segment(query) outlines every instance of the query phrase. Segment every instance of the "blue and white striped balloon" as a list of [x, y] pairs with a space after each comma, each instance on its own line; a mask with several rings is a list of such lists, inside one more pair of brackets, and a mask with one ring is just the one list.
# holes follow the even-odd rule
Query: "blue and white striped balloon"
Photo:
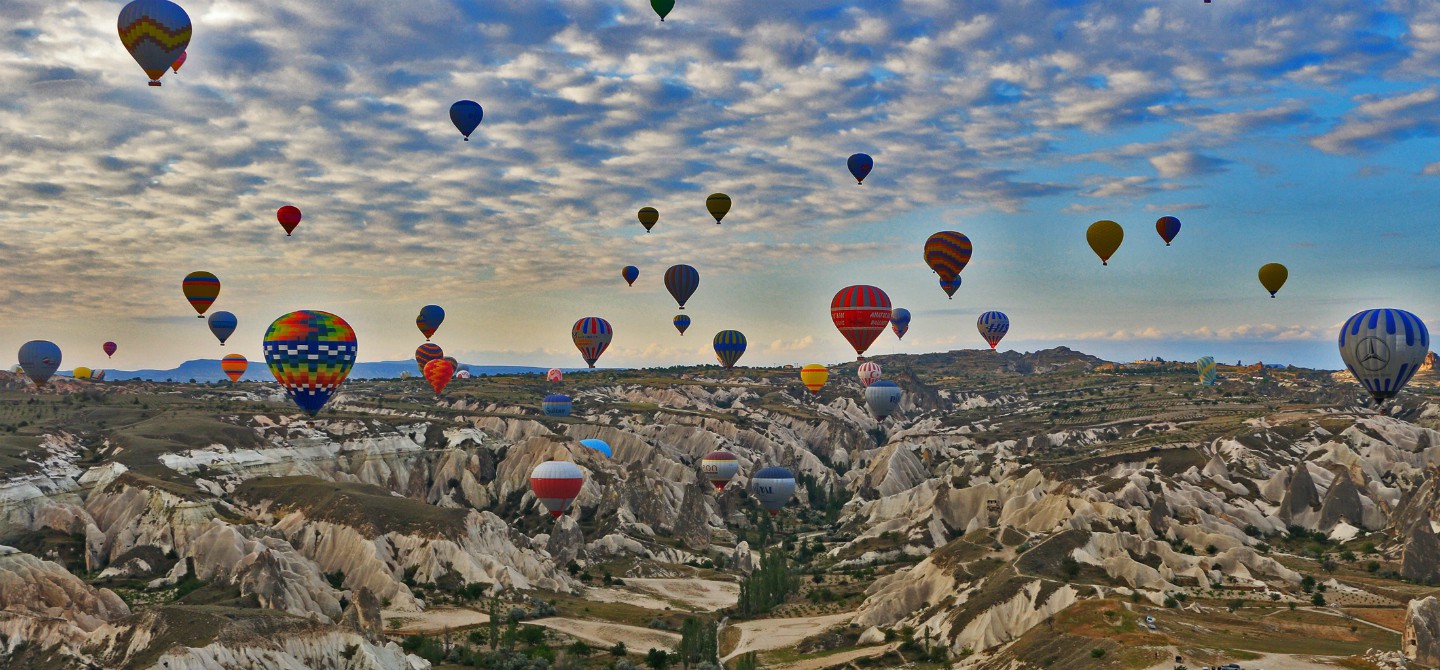
[[1372, 396], [1378, 405], [1398, 394], [1423, 362], [1429, 349], [1428, 329], [1420, 319], [1407, 311], [1387, 308], [1365, 310], [1354, 315], [1345, 322], [1339, 335], [1339, 351], [1348, 369]]
[[998, 311], [987, 311], [979, 316], [977, 320], [977, 329], [993, 350], [1009, 330], [1010, 322], [1007, 315]]

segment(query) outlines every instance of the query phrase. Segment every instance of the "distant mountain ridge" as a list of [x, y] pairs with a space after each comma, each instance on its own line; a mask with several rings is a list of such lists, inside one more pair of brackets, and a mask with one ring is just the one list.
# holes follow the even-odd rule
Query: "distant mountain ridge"
[[[227, 379], [220, 366], [220, 359], [197, 359], [187, 361], [172, 369], [106, 370], [106, 380], [111, 381], [133, 380], [186, 382], [193, 380], [200, 382], [222, 381]], [[413, 360], [400, 361], [361, 362], [355, 364], [348, 378], [355, 379], [382, 379], [399, 378], [404, 371], [418, 375], [416, 364]], [[526, 366], [495, 365], [491, 366], [468, 364], [472, 375], [545, 374], [549, 368]], [[252, 360], [243, 380], [272, 381], [265, 367], [264, 360]], [[567, 374], [578, 369], [562, 368]]]

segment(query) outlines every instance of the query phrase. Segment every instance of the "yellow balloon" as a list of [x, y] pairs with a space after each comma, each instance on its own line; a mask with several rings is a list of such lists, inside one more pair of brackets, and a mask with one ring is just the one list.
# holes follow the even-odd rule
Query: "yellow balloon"
[[731, 208], [732, 202], [730, 197], [723, 193], [713, 193], [707, 197], [706, 204], [707, 209], [718, 225]]
[[1118, 223], [1108, 220], [1100, 220], [1092, 224], [1087, 231], [1086, 236], [1091, 249], [1102, 259], [1102, 265], [1108, 265], [1108, 260], [1118, 249], [1123, 239], [1123, 230]]
[[92, 371], [86, 367], [78, 367], [73, 370], [72, 375], [73, 379], [89, 379], [92, 375]]
[[824, 365], [816, 364], [808, 364], [801, 369], [800, 376], [803, 384], [814, 394], [818, 394], [819, 390], [824, 386], [828, 379], [828, 370]]
[[1258, 274], [1259, 279], [1263, 287], [1270, 292], [1272, 299], [1276, 294], [1284, 284], [1288, 277], [1288, 270], [1284, 265], [1277, 263], [1269, 263], [1260, 268]]

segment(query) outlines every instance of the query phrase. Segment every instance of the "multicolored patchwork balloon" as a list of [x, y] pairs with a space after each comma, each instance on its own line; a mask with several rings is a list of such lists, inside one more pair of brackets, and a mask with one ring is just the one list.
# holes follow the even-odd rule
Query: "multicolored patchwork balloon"
[[739, 330], [725, 330], [717, 333], [713, 340], [713, 346], [718, 360], [724, 369], [731, 370], [746, 350], [746, 338]]
[[585, 317], [578, 320], [572, 328], [572, 340], [590, 369], [595, 367], [595, 363], [609, 345], [613, 337], [613, 330], [610, 324], [605, 319], [597, 317]]
[[133, 0], [122, 9], [118, 18], [117, 25], [120, 41], [150, 78], [149, 86], [161, 86], [160, 79], [173, 64], [177, 70], [192, 36], [191, 19], [182, 7], [168, 0]]
[[348, 375], [356, 359], [358, 346], [354, 330], [342, 318], [327, 312], [312, 310], [300, 310], [283, 315], [270, 324], [263, 341], [264, 354], [269, 369], [299, 408], [313, 417], [319, 412], [335, 393]]

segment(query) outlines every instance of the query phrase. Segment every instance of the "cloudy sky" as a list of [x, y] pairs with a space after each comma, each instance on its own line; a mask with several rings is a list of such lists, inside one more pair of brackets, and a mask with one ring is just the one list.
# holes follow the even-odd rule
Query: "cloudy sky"
[[[185, 68], [153, 89], [116, 38], [116, 0], [6, 0], [0, 3], [0, 254], [0, 350], [34, 338], [57, 341], [67, 364], [136, 369], [239, 351], [257, 360], [268, 322], [294, 308], [333, 310], [357, 328], [361, 360], [407, 359], [422, 339], [412, 322], [420, 305], [440, 303], [450, 315], [434, 340], [467, 363], [581, 365], [568, 333], [579, 316], [607, 317], [617, 333], [601, 364], [629, 366], [713, 362], [709, 339], [718, 329], [742, 329], [751, 344], [742, 364], [832, 362], [854, 357], [828, 317], [829, 298], [846, 284], [875, 283], [915, 316], [905, 341], [884, 334], [875, 354], [985, 347], [973, 324], [982, 310], [1007, 311], [1013, 328], [1001, 347], [1026, 350], [1063, 345], [1111, 358], [1215, 356], [1340, 368], [1333, 332], [1353, 312], [1378, 305], [1408, 309], [1439, 328], [1440, 247], [1433, 238], [1440, 185], [1440, 4], [1429, 0], [1134, 0], [766, 0], [681, 0], [663, 24], [644, 0], [184, 0], [195, 29]], [[920, 257], [924, 239], [939, 229], [965, 232], [976, 247], [961, 290], [948, 301]], [[224, 287], [215, 307], [237, 313], [241, 328], [222, 349], [180, 295], [180, 278], [198, 268], [217, 273]], [[670, 326], [676, 308], [660, 280], [672, 263], [695, 265], [702, 279], [686, 310], [695, 322], [683, 339]], [[1122, 223], [1127, 239], [1106, 268], [1085, 244], [1085, 227], [1102, 217]], [[486, 118], [470, 142], [462, 142], [446, 112], [460, 98], [481, 102]], [[1256, 270], [1268, 261], [1287, 264], [1291, 280], [1274, 300], [1258, 285]], [[704, 211], [706, 194], [726, 191], [736, 204], [720, 227]], [[865, 151], [877, 165], [862, 187], [845, 171], [846, 156]], [[304, 223], [287, 239], [273, 216], [284, 203], [302, 208]], [[1163, 246], [1153, 221], [1170, 213], [1184, 222], [1174, 247]], [[634, 216], [642, 205], [660, 209], [660, 223], [647, 235]], [[619, 277], [626, 263], [642, 270], [633, 288]], [[113, 362], [99, 351], [106, 338], [121, 345]]]

